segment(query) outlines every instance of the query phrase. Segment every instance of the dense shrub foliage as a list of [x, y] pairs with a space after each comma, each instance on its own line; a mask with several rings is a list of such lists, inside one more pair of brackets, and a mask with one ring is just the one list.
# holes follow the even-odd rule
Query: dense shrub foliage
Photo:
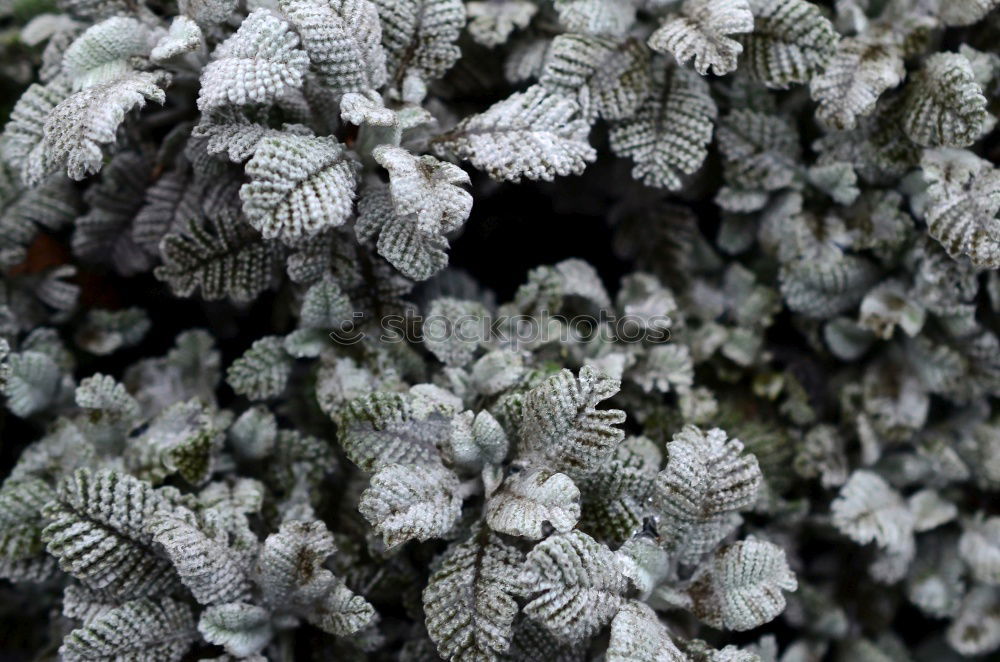
[[1000, 421], [991, 409], [1000, 391], [1000, 176], [996, 124], [1000, 31], [996, 0], [14, 0], [3, 4], [2, 93], [10, 96], [0, 155], [0, 658], [32, 660], [397, 660], [677, 662], [937, 662], [1000, 655]]

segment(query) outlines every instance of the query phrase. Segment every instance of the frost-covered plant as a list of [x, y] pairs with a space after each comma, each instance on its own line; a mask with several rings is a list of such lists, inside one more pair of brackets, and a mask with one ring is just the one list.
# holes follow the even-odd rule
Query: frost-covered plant
[[[706, 661], [955, 660], [1000, 652], [1000, 370], [1000, 186], [995, 135], [1000, 17], [995, 0], [230, 0], [61, 0], [7, 3], [0, 84], [22, 91], [6, 105], [0, 151], [0, 604], [12, 658], [69, 660], [302, 659]], [[510, 297], [501, 284], [524, 256], [546, 255]], [[489, 237], [478, 253], [450, 247], [464, 233]], [[581, 227], [550, 232], [555, 216]]]

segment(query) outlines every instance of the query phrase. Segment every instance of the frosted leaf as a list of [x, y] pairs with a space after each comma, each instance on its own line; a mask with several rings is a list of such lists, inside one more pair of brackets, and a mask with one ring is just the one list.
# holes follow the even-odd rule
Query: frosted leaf
[[526, 28], [539, 8], [530, 0], [481, 0], [472, 0], [466, 3], [466, 10], [469, 18], [468, 31], [474, 41], [489, 48], [493, 48], [506, 42], [513, 31]]
[[966, 657], [991, 653], [1000, 647], [1000, 588], [980, 586], [974, 588], [967, 593], [963, 601], [958, 614], [946, 630], [946, 638], [951, 647]]
[[507, 81], [513, 84], [522, 83], [537, 79], [544, 65], [546, 56], [551, 43], [550, 39], [540, 36], [534, 36], [513, 40], [509, 53], [504, 62], [504, 76]]
[[454, 412], [442, 405], [421, 409], [416, 408], [406, 395], [376, 391], [350, 402], [338, 420], [338, 440], [350, 460], [363, 470], [370, 473], [390, 464], [435, 463], [439, 456], [437, 446], [447, 440], [450, 433], [450, 419]]
[[649, 46], [657, 52], [671, 52], [682, 66], [693, 59], [695, 70], [704, 77], [711, 69], [715, 75], [724, 75], [736, 70], [738, 56], [743, 50], [743, 45], [729, 35], [752, 32], [754, 25], [754, 17], [750, 9], [749, 0], [684, 0], [680, 15], [667, 19], [663, 24], [649, 39]]
[[997, 213], [1000, 208], [1000, 172], [988, 162], [969, 152], [945, 149], [925, 151], [921, 164], [928, 185], [925, 215], [930, 236], [938, 240], [951, 256], [968, 255], [975, 266], [995, 268], [1000, 266], [1000, 223], [997, 219]]
[[805, 256], [782, 266], [779, 276], [781, 292], [789, 309], [810, 318], [827, 319], [851, 309], [858, 304], [865, 294], [873, 285], [878, 271], [871, 262], [857, 255], [846, 254], [828, 259], [818, 260], [811, 256]]
[[620, 43], [613, 40], [578, 34], [557, 35], [551, 45], [538, 82], [551, 91], [576, 99], [585, 118], [623, 119], [631, 116], [646, 97], [650, 89], [650, 64], [649, 51], [638, 41], [633, 38]]
[[[79, 21], [68, 15], [64, 14], [43, 13], [35, 16], [28, 20], [21, 29], [20, 36], [21, 41], [30, 46], [38, 46], [49, 40], [58, 39], [61, 34], [71, 33], [78, 33], [82, 26]], [[69, 45], [64, 43], [64, 47]]]
[[95, 449], [87, 441], [78, 427], [67, 419], [59, 419], [46, 435], [26, 448], [7, 478], [11, 485], [29, 478], [58, 478], [69, 474], [78, 468], [92, 465], [95, 461]]
[[378, 253], [405, 276], [414, 280], [426, 280], [448, 265], [448, 257], [446, 250], [449, 245], [447, 239], [437, 231], [422, 231], [415, 215], [403, 216], [396, 213], [389, 189], [383, 186], [367, 186], [358, 206], [358, 219], [355, 227], [359, 240], [366, 241], [377, 235], [376, 245]]
[[437, 298], [430, 306], [421, 328], [421, 338], [424, 346], [442, 362], [450, 366], [461, 366], [467, 364], [472, 358], [482, 342], [486, 340], [482, 326], [487, 323], [489, 314], [484, 305], [474, 301], [465, 301], [449, 298]]
[[383, 127], [395, 127], [400, 123], [397, 113], [391, 109], [386, 108], [380, 95], [372, 90], [362, 92], [348, 92], [341, 98], [340, 105], [341, 118], [345, 121], [359, 126], [364, 125]]
[[616, 552], [616, 557], [620, 564], [622, 572], [629, 578], [635, 588], [635, 598], [644, 600], [650, 598], [653, 590], [663, 583], [671, 573], [671, 556], [656, 543], [649, 526], [644, 526], [644, 530], [626, 541]]
[[101, 146], [115, 142], [118, 128], [130, 110], [143, 107], [146, 100], [165, 103], [165, 94], [161, 87], [164, 82], [163, 75], [144, 72], [133, 72], [103, 83], [99, 83], [71, 95], [56, 106], [45, 121], [42, 147], [44, 170], [33, 170], [28, 173], [28, 181], [33, 184], [41, 181], [45, 174], [64, 168], [71, 179], [80, 180], [99, 171], [106, 160]]
[[0, 140], [0, 152], [6, 162], [20, 172], [22, 180], [26, 182], [41, 182], [48, 171], [43, 143], [45, 122], [56, 106], [66, 99], [72, 92], [70, 81], [65, 77], [59, 77], [44, 85], [34, 82], [21, 96], [13, 108]]
[[508, 453], [508, 438], [503, 428], [488, 411], [482, 410], [473, 416], [473, 412], [466, 411], [452, 419], [450, 439], [443, 449], [447, 461], [459, 467], [475, 470], [479, 470], [486, 464], [500, 464]]
[[184, 15], [174, 17], [172, 21], [167, 34], [157, 41], [150, 54], [151, 60], [156, 63], [164, 63], [188, 53], [193, 53], [204, 49], [205, 41], [201, 30], [196, 22]]
[[610, 622], [624, 603], [632, 582], [621, 572], [614, 553], [582, 532], [575, 530], [564, 534], [553, 535], [539, 543], [528, 553], [522, 576], [522, 593], [528, 601], [524, 608], [524, 613], [541, 624], [560, 640], [568, 642], [588, 638]]
[[299, 324], [301, 328], [310, 328], [321, 329], [340, 328], [340, 324], [346, 320], [351, 320], [353, 316], [353, 308], [348, 297], [332, 278], [326, 278], [311, 286], [303, 297], [299, 315]]
[[734, 529], [739, 520], [736, 512], [750, 506], [756, 501], [762, 478], [756, 457], [751, 453], [743, 454], [743, 444], [737, 439], [728, 440], [725, 432], [718, 428], [705, 432], [689, 424], [667, 444], [668, 464], [657, 476], [653, 491], [652, 503], [659, 516], [658, 528], [663, 536], [670, 536], [664, 542], [667, 547], [681, 551], [684, 559], [691, 561], [711, 550]]
[[440, 654], [450, 660], [493, 661], [502, 659], [511, 644], [513, 619], [519, 610], [516, 601], [518, 572], [522, 562], [522, 552], [480, 524], [467, 540], [453, 545], [445, 552], [439, 567], [432, 573], [422, 596], [428, 633], [435, 643]]
[[151, 325], [148, 315], [142, 308], [132, 307], [127, 309], [117, 310], [93, 309], [89, 311], [75, 338], [77, 345], [94, 354], [101, 355], [111, 354], [119, 349], [139, 343], [149, 330]]
[[719, 550], [695, 580], [688, 592], [693, 601], [692, 610], [699, 619], [713, 627], [742, 631], [752, 629], [774, 619], [784, 610], [786, 602], [782, 591], [796, 591], [797, 581], [786, 560], [784, 551], [772, 543], [751, 538], [728, 546]]
[[428, 155], [416, 157], [405, 149], [388, 145], [381, 145], [372, 152], [372, 157], [389, 172], [390, 178], [389, 190], [396, 213], [402, 216], [414, 214], [421, 232], [449, 232], [459, 227], [467, 219], [472, 207], [472, 196], [460, 186], [470, 184], [469, 176], [461, 168]]
[[543, 625], [530, 618], [520, 618], [515, 623], [509, 656], [514, 660], [545, 660], [553, 662], [579, 662], [586, 659], [589, 641], [574, 640], [570, 641], [561, 641]]
[[358, 509], [382, 536], [386, 545], [390, 549], [411, 540], [421, 541], [441, 537], [449, 531], [461, 513], [462, 498], [458, 493], [459, 483], [454, 474], [440, 465], [390, 464], [381, 468], [372, 478], [369, 486], [362, 495]]
[[217, 24], [224, 23], [232, 16], [237, 4], [236, 0], [178, 0], [178, 10], [204, 27], [208, 28]]
[[602, 466], [582, 484], [583, 490], [581, 521], [579, 527], [611, 545], [626, 541], [643, 528], [644, 522], [650, 511], [648, 501], [663, 457], [660, 451], [652, 441], [643, 437], [630, 437], [619, 446], [613, 458]]
[[[559, 265], [537, 267], [529, 272], [527, 281], [517, 289], [513, 301], [500, 307], [499, 312], [500, 316], [511, 316], [559, 312], [568, 304], [579, 304], [584, 310], [588, 310], [592, 304], [602, 305], [597, 300], [608, 301], [607, 294], [594, 269], [584, 261], [570, 258]], [[521, 343], [504, 343], [514, 349], [519, 349]], [[578, 300], [566, 301], [568, 294], [577, 295]], [[558, 266], [568, 267], [561, 271]]]
[[149, 519], [148, 528], [154, 541], [161, 546], [172, 563], [181, 580], [198, 602], [204, 605], [213, 605], [249, 599], [250, 584], [236, 554], [221, 540], [213, 539], [197, 526], [193, 512], [182, 510], [176, 513], [162, 512]]
[[256, 9], [245, 18], [236, 32], [215, 49], [213, 60], [202, 71], [198, 107], [202, 111], [228, 104], [238, 105], [271, 103], [287, 90], [301, 87], [309, 62], [308, 55], [298, 48], [299, 39], [286, 22], [266, 9]]
[[245, 411], [233, 422], [228, 431], [228, 438], [237, 456], [249, 459], [262, 459], [270, 454], [277, 438], [277, 423], [274, 415], [263, 406], [259, 405]]
[[54, 491], [44, 482], [33, 477], [17, 481], [8, 479], [0, 489], [0, 576], [14, 580], [18, 579], [15, 573], [7, 571], [17, 564], [33, 559], [41, 560], [44, 556], [45, 547], [41, 534], [46, 523], [40, 512], [43, 506], [54, 497]]
[[678, 305], [671, 291], [660, 283], [658, 279], [650, 274], [636, 273], [622, 279], [620, 289], [616, 299], [616, 305], [625, 315], [635, 319], [647, 330], [662, 331], [668, 328], [671, 322], [668, 316], [678, 311]]
[[555, 0], [554, 5], [562, 25], [569, 32], [615, 37], [623, 36], [634, 22], [636, 9], [634, 0], [624, 0], [609, 2], [605, 0]]
[[818, 475], [823, 486], [827, 488], [843, 485], [848, 479], [848, 461], [845, 450], [844, 440], [833, 425], [821, 424], [810, 429], [805, 435], [794, 458], [793, 467], [801, 477], [812, 478]]
[[486, 521], [493, 530], [502, 533], [537, 540], [544, 538], [544, 524], [549, 523], [556, 531], [564, 533], [573, 529], [580, 517], [580, 491], [567, 475], [543, 470], [516, 472], [506, 478], [500, 490], [488, 500], [485, 512]]
[[460, 57], [461, 52], [456, 42], [465, 24], [466, 16], [464, 4], [459, 0], [374, 0], [382, 25], [382, 44], [385, 49], [389, 83], [395, 88], [401, 89], [403, 101], [418, 103], [424, 98], [427, 83], [444, 75]]
[[131, 68], [131, 57], [146, 57], [151, 51], [152, 33], [144, 24], [132, 17], [116, 16], [91, 26], [70, 45], [63, 57], [63, 69], [77, 90], [108, 82], [128, 72]]
[[25, 262], [31, 244], [42, 230], [58, 230], [72, 222], [79, 214], [78, 196], [73, 184], [60, 175], [55, 175], [36, 187], [23, 190], [17, 181], [17, 175], [10, 169], [0, 164], [0, 197], [2, 204], [0, 215], [0, 267], [6, 269]]
[[906, 73], [901, 49], [889, 38], [893, 33], [884, 34], [879, 31], [876, 36], [852, 37], [841, 40], [822, 73], [813, 77], [810, 83], [811, 97], [819, 103], [816, 112], [817, 118], [827, 126], [840, 130], [854, 129], [858, 117], [869, 115], [874, 111], [878, 99], [885, 91], [898, 86]]
[[47, 408], [59, 394], [62, 376], [58, 366], [48, 355], [34, 351], [11, 353], [6, 360], [6, 378], [2, 386], [2, 392], [6, 397], [6, 407], [16, 416], [25, 417]]
[[352, 212], [356, 179], [356, 163], [346, 152], [341, 144], [331, 137], [314, 137], [285, 134], [280, 136], [265, 137], [259, 144], [253, 158], [246, 164], [246, 172], [250, 179], [240, 190], [244, 213], [252, 226], [261, 232], [265, 239], [280, 238], [287, 242], [343, 224]]
[[955, 538], [951, 535], [936, 537], [921, 537], [916, 556], [910, 568], [906, 582], [906, 592], [908, 599], [925, 613], [933, 617], [953, 616], [957, 613], [966, 589], [963, 579], [965, 567], [957, 552]]
[[285, 609], [310, 606], [329, 592], [336, 580], [332, 573], [323, 567], [325, 561], [335, 550], [333, 537], [322, 522], [285, 521], [277, 532], [270, 534], [261, 547], [255, 569], [255, 578], [263, 593], [265, 599], [272, 608]]
[[748, 65], [750, 75], [772, 88], [784, 89], [796, 84], [808, 82], [817, 72], [823, 69], [836, 48], [837, 33], [834, 27], [816, 6], [805, 0], [750, 0], [750, 7], [754, 17], [753, 31], [742, 38], [746, 51], [744, 60]]
[[933, 489], [925, 489], [912, 494], [907, 500], [908, 507], [914, 517], [914, 532], [923, 532], [931, 530], [957, 518], [958, 510], [954, 503], [943, 498]]
[[857, 470], [851, 476], [831, 505], [831, 515], [834, 526], [853, 540], [861, 544], [873, 542], [884, 548], [898, 548], [906, 544], [913, 532], [914, 518], [902, 497], [879, 476], [871, 471]]
[[267, 603], [274, 609], [289, 610], [300, 615], [326, 632], [340, 636], [352, 634], [370, 624], [375, 617], [374, 609], [362, 597], [353, 595], [343, 582], [323, 567], [324, 561], [334, 550], [333, 537], [322, 522], [285, 521], [276, 534], [269, 535], [261, 548], [256, 567], [256, 578]]
[[634, 600], [628, 602], [612, 620], [607, 656], [607, 662], [686, 662], [690, 659], [681, 652], [673, 642], [666, 628], [652, 609], [644, 603]]
[[744, 110], [735, 110], [721, 120], [717, 132], [717, 140], [723, 159], [725, 185], [716, 195], [716, 203], [728, 211], [739, 212], [754, 211], [766, 204], [767, 196], [755, 204], [739, 203], [739, 196], [747, 194], [754, 198], [761, 193], [778, 190], [790, 186], [797, 175], [799, 154], [799, 141], [794, 125], [783, 117]]
[[155, 256], [159, 251], [159, 243], [167, 233], [179, 230], [188, 220], [200, 215], [199, 202], [199, 193], [196, 187], [191, 186], [190, 175], [182, 171], [171, 171], [165, 173], [145, 189], [143, 206], [132, 218], [132, 241], [145, 253]]
[[857, 175], [853, 168], [850, 164], [842, 162], [833, 162], [828, 164], [816, 165], [809, 168], [808, 177], [811, 184], [828, 195], [836, 203], [844, 206], [851, 205], [857, 199], [861, 192], [857, 185], [858, 181]]
[[300, 35], [303, 49], [308, 53], [312, 70], [323, 85], [336, 93], [357, 92], [381, 87], [387, 80], [385, 57], [381, 42], [382, 31], [376, 6], [368, 0], [278, 0], [278, 5]]
[[280, 139], [284, 135], [312, 136], [312, 131], [301, 125], [291, 125], [285, 124], [281, 130], [269, 128], [270, 114], [267, 110], [259, 111], [252, 108], [240, 108], [233, 106], [222, 106], [203, 115], [202, 119], [192, 132], [192, 136], [199, 138], [206, 138], [205, 147], [209, 154], [225, 153], [229, 160], [235, 163], [241, 163], [252, 157], [266, 136]]
[[81, 381], [75, 392], [76, 404], [82, 408], [94, 410], [93, 416], [100, 415], [109, 419], [127, 421], [134, 420], [139, 414], [138, 404], [127, 391], [123, 385], [117, 382], [111, 376], [97, 374]]
[[80, 621], [82, 625], [88, 625], [96, 619], [114, 609], [117, 605], [101, 592], [93, 591], [77, 583], [70, 583], [63, 589], [62, 602], [62, 613], [65, 617]]
[[164, 264], [156, 268], [154, 273], [159, 280], [167, 282], [176, 296], [188, 297], [200, 289], [201, 297], [209, 301], [229, 297], [236, 301], [250, 301], [271, 285], [281, 254], [275, 245], [261, 240], [260, 235], [251, 229], [241, 217], [225, 211], [215, 215], [192, 219], [181, 232], [167, 234], [160, 244]]
[[149, 164], [136, 152], [124, 151], [114, 155], [104, 168], [100, 181], [88, 189], [83, 196], [90, 209], [77, 219], [72, 239], [73, 254], [86, 262], [111, 264], [121, 275], [131, 275], [147, 271], [151, 265], [151, 257], [137, 245], [133, 238], [133, 223], [142, 203], [143, 195], [149, 182], [150, 170]]
[[939, 0], [940, 4], [939, 15], [943, 23], [948, 26], [967, 26], [975, 24], [984, 18], [990, 12], [1000, 4], [997, 0]]
[[679, 344], [665, 344], [652, 346], [640, 360], [637, 366], [629, 373], [629, 377], [648, 393], [655, 390], [663, 393], [683, 391], [694, 385], [694, 368], [688, 346]]
[[919, 333], [925, 321], [925, 310], [919, 305], [908, 297], [902, 284], [890, 281], [881, 284], [868, 293], [862, 301], [859, 311], [859, 323], [878, 337], [887, 340], [893, 336], [897, 326], [908, 336], [913, 337]]
[[325, 632], [340, 637], [347, 637], [361, 632], [376, 622], [377, 615], [372, 605], [367, 602], [363, 597], [355, 594], [342, 581], [338, 580], [316, 608], [316, 615], [309, 618], [312, 623]]
[[227, 382], [236, 392], [253, 400], [267, 399], [280, 395], [285, 387], [292, 368], [292, 358], [285, 352], [281, 338], [277, 336], [269, 336], [255, 341], [247, 351], [229, 367], [226, 377]]
[[593, 368], [583, 366], [577, 377], [565, 369], [550, 377], [525, 395], [521, 427], [522, 443], [521, 449], [522, 457], [529, 464], [533, 459], [554, 470], [568, 472], [571, 477], [591, 473], [610, 458], [624, 437], [624, 432], [615, 426], [625, 420], [625, 413], [616, 409], [596, 410], [597, 404], [613, 395], [620, 389], [620, 382], [598, 373]]
[[133, 660], [137, 662], [178, 662], [197, 638], [193, 616], [187, 604], [162, 596], [155, 599], [140, 599], [127, 602], [100, 615], [87, 624], [68, 633], [59, 649], [60, 658], [68, 662], [77, 662], [103, 660]]
[[198, 630], [209, 643], [222, 646], [232, 655], [242, 658], [258, 653], [272, 638], [271, 616], [267, 610], [255, 605], [239, 602], [210, 606], [202, 614], [198, 623]]
[[563, 96], [550, 93], [543, 86], [535, 85], [493, 105], [483, 113], [466, 118], [452, 131], [437, 138], [437, 148], [468, 160], [478, 169], [486, 171], [492, 178], [502, 181], [520, 182], [522, 178], [550, 181], [555, 177], [581, 173], [589, 162], [596, 158], [596, 152], [587, 141], [589, 126], [586, 120], [579, 117], [580, 109], [576, 102]]
[[968, 566], [974, 579], [985, 584], [996, 586], [1000, 585], [1000, 517], [990, 517], [985, 519], [980, 516], [966, 523], [958, 545], [959, 554]]
[[516, 384], [524, 373], [523, 359], [519, 354], [508, 350], [495, 350], [484, 355], [472, 365], [471, 374], [472, 381], [478, 391], [485, 395], [496, 395]]
[[42, 532], [48, 552], [57, 558], [62, 569], [93, 589], [106, 591], [124, 599], [155, 594], [176, 587], [177, 577], [170, 563], [153, 552], [151, 535], [146, 528], [147, 521], [158, 510], [168, 505], [166, 499], [147, 483], [128, 476], [108, 471], [94, 473], [81, 468], [59, 484], [56, 498], [44, 508], [43, 515], [51, 521]]
[[986, 99], [969, 62], [964, 56], [953, 53], [938, 53], [929, 57], [922, 68], [907, 87], [907, 94], [903, 104], [902, 128], [912, 141], [924, 147], [965, 147], [974, 143], [982, 134], [989, 117], [986, 107]]

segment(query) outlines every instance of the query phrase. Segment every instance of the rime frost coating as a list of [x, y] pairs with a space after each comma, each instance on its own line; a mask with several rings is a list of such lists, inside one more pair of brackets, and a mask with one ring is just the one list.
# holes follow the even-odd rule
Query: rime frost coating
[[[306, 649], [328, 659], [693, 661], [927, 659], [990, 656], [1000, 648], [1000, 519], [990, 507], [1000, 489], [1000, 352], [995, 319], [1000, 302], [1000, 180], [991, 162], [1000, 58], [993, 50], [996, 0], [537, 0], [281, 0], [271, 3], [68, 0], [2, 10], [15, 37], [4, 42], [4, 89], [23, 89], [0, 136], [0, 393], [13, 433], [0, 491], [0, 613], [29, 606], [28, 658], [56, 650], [64, 660], [281, 659]], [[580, 258], [535, 267], [507, 302], [448, 263], [453, 239], [489, 218], [498, 196], [521, 196], [516, 184], [543, 194], [554, 214], [602, 215], [612, 229], [598, 247], [630, 270], [618, 284]], [[115, 300], [148, 272], [162, 283], [156, 296], [200, 299], [214, 330], [188, 329], [164, 352], [158, 300]], [[532, 232], [550, 218], [525, 204], [529, 226], [496, 225], [495, 232]], [[240, 345], [231, 329], [249, 318], [260, 326]], [[592, 336], [570, 320], [594, 320]], [[537, 246], [543, 232], [516, 240]]]

